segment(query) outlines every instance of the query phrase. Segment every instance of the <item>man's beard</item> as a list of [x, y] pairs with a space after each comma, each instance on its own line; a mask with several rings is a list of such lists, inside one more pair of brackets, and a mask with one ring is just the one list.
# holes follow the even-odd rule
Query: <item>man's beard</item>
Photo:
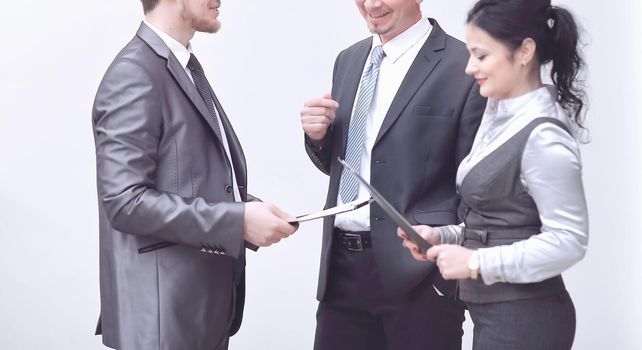
[[221, 26], [221, 22], [216, 19], [208, 19], [192, 18], [192, 26], [196, 31], [201, 32], [210, 33], [214, 33], [218, 32]]
[[394, 26], [391, 26], [387, 28], [377, 28], [374, 26], [369, 26], [369, 29], [372, 34], [383, 35], [390, 33], [394, 28]]

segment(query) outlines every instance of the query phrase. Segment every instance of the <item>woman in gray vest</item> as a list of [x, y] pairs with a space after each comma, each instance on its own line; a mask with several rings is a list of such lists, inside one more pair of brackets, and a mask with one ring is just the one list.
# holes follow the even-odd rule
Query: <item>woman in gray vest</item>
[[[462, 224], [438, 227], [416, 226], [417, 231], [434, 246], [423, 254], [400, 230], [404, 243], [417, 260], [434, 260], [445, 279], [459, 279], [459, 298], [466, 303], [474, 324], [474, 350], [529, 349], [571, 349], [575, 331], [575, 310], [560, 274], [584, 257], [588, 241], [588, 216], [581, 174], [582, 167], [576, 133], [583, 130], [582, 120], [585, 95], [578, 76], [583, 64], [578, 51], [578, 29], [570, 12], [543, 0], [480, 0], [468, 14], [467, 43], [471, 58], [465, 72], [477, 78], [482, 96], [488, 97], [488, 104], [470, 154], [460, 164], [457, 175], [457, 187], [462, 200]], [[555, 87], [543, 86], [540, 73], [543, 65], [552, 62], [550, 74]]]

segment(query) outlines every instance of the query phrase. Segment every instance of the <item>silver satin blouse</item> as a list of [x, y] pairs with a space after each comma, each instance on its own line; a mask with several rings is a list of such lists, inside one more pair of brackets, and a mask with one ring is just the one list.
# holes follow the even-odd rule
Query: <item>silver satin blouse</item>
[[[538, 282], [556, 276], [583, 258], [588, 245], [588, 214], [582, 180], [582, 167], [578, 142], [564, 130], [552, 123], [544, 123], [533, 130], [525, 146], [521, 167], [521, 181], [536, 204], [542, 224], [541, 233], [510, 245], [479, 249], [481, 278], [488, 285], [498, 282], [523, 283]], [[550, 117], [562, 121], [569, 129], [574, 130], [565, 112], [555, 102], [552, 87], [543, 87], [518, 97], [504, 100], [489, 100], [470, 153], [460, 164], [457, 175], [457, 187], [461, 185], [463, 179], [475, 165], [538, 117]], [[444, 244], [462, 244], [462, 229], [464, 224], [438, 227]]]

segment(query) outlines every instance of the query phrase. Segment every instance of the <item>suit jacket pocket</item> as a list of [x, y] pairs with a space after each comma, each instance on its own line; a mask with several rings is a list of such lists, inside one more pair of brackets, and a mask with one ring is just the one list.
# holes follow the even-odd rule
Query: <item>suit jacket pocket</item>
[[441, 226], [457, 224], [458, 222], [457, 213], [450, 211], [427, 211], [425, 212], [416, 212], [414, 215], [415, 221], [419, 224], [434, 226]]
[[429, 105], [415, 105], [414, 108], [414, 114], [418, 116], [425, 117], [440, 117], [447, 118], [452, 116], [453, 112], [453, 108], [433, 106]]
[[163, 241], [159, 241], [159, 242], [143, 246], [138, 248], [138, 254], [142, 254], [169, 247], [175, 245], [176, 245], [176, 243]]

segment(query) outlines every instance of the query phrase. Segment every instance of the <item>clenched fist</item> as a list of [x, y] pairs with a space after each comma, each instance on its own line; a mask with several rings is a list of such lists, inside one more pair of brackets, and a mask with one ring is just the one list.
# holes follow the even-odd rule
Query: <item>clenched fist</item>
[[335, 116], [335, 112], [338, 107], [338, 103], [334, 101], [329, 93], [327, 93], [321, 98], [317, 98], [306, 101], [303, 109], [300, 113], [303, 129], [311, 144], [316, 148], [321, 147], [322, 142], [326, 135], [328, 129], [334, 120]]

